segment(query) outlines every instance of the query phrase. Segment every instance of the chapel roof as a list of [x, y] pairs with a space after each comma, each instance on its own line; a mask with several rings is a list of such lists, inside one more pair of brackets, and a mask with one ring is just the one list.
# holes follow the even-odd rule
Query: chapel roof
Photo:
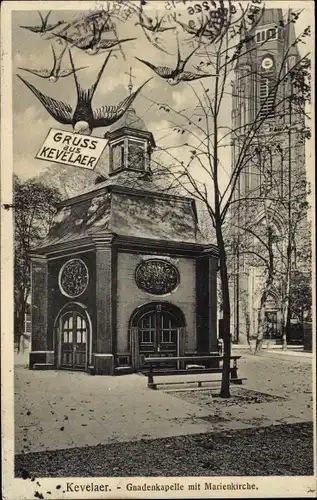
[[96, 236], [105, 232], [121, 236], [163, 241], [206, 245], [211, 242], [205, 240], [199, 230], [196, 209], [194, 200], [190, 198], [164, 194], [152, 191], [147, 192], [143, 189], [130, 188], [116, 183], [110, 179], [97, 185], [98, 189], [86, 192], [84, 196], [66, 200], [60, 204], [49, 233], [43, 242], [34, 250], [44, 253], [53, 247], [71, 243]]
[[130, 107], [124, 114], [120, 119], [110, 126], [109, 131], [111, 133], [125, 127], [132, 129], [140, 130], [144, 131], [148, 131], [144, 121], [139, 117], [138, 116], [134, 108]]

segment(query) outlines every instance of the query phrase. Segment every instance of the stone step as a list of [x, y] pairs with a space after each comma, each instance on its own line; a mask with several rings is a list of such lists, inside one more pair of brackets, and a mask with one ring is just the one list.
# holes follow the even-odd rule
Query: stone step
[[127, 374], [135, 372], [134, 371], [132, 366], [127, 365], [125, 366], [119, 366], [114, 368], [114, 375], [120, 375]]
[[53, 364], [51, 363], [35, 363], [33, 366], [33, 370], [48, 370], [53, 369], [55, 368]]

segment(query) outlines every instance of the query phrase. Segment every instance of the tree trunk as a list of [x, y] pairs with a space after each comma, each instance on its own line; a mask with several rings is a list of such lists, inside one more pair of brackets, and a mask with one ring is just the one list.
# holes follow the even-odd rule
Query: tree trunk
[[291, 315], [290, 293], [291, 289], [291, 280], [292, 252], [291, 239], [290, 234], [288, 238], [287, 252], [286, 287], [286, 317], [284, 320], [283, 343], [283, 349], [287, 349], [287, 342], [290, 335]]
[[250, 338], [250, 326], [251, 328], [250, 317], [248, 310], [247, 312], [247, 307], [246, 305], [245, 311], [246, 329], [246, 336], [248, 345], [251, 352], [252, 352], [252, 348]]
[[287, 348], [286, 329], [286, 312], [285, 305], [283, 306], [282, 315], [281, 331], [282, 335], [282, 346], [283, 350], [286, 350]]
[[18, 353], [22, 353], [23, 355], [24, 351], [24, 336], [25, 335], [21, 334], [19, 340], [19, 348]]
[[[285, 343], [286, 347], [285, 348], [287, 348], [287, 342], [290, 337], [291, 329], [291, 313], [290, 300], [288, 299], [287, 309], [286, 314], [286, 319], [285, 338]], [[283, 346], [284, 347], [284, 343]]]
[[262, 348], [264, 335], [265, 319], [265, 309], [267, 298], [273, 284], [274, 276], [274, 263], [273, 240], [273, 233], [271, 225], [269, 223], [268, 213], [264, 204], [266, 219], [268, 224], [267, 231], [267, 247], [269, 254], [269, 264], [267, 270], [267, 275], [264, 288], [261, 295], [260, 306], [258, 314], [258, 330], [255, 349], [254, 354], [260, 353]]
[[287, 343], [290, 333], [290, 324], [291, 312], [289, 296], [290, 292], [290, 281], [288, 276], [287, 279], [287, 283], [286, 300], [284, 305], [283, 318], [282, 342], [282, 346], [285, 351], [287, 348]]
[[226, 259], [225, 247], [222, 233], [222, 229], [219, 222], [216, 226], [217, 243], [219, 251], [220, 271], [222, 292], [223, 308], [223, 367], [220, 397], [226, 398], [230, 398], [230, 368], [231, 346], [230, 323], [230, 304], [228, 280], [228, 275]]
[[24, 338], [24, 328], [25, 316], [26, 306], [25, 291], [21, 288], [18, 293], [19, 297], [19, 301], [17, 305], [17, 308], [16, 319], [14, 337], [15, 337], [15, 341], [17, 341], [17, 352], [19, 355], [21, 348], [21, 337]]
[[287, 328], [286, 326], [287, 322], [286, 320], [286, 325], [284, 320], [283, 318], [282, 336], [282, 346], [283, 350], [286, 350], [287, 348]]
[[265, 321], [264, 323], [264, 314], [265, 310], [266, 298], [267, 295], [266, 290], [262, 293], [260, 304], [260, 308], [258, 312], [258, 331], [256, 340], [256, 344], [254, 354], [257, 354], [261, 352], [262, 347], [263, 343]]

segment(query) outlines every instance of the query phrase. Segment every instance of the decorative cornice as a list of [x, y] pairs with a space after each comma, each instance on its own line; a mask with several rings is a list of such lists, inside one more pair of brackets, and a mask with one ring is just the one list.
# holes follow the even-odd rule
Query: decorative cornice
[[218, 248], [214, 245], [197, 243], [181, 242], [135, 237], [117, 235], [115, 243], [119, 248], [132, 251], [135, 250], [147, 253], [150, 251], [161, 251], [168, 254], [175, 253], [198, 256], [205, 253], [218, 257]]
[[100, 232], [90, 236], [96, 248], [107, 247], [111, 246], [111, 245], [116, 237], [116, 235], [112, 233], [106, 232], [101, 232], [103, 231]]
[[58, 253], [62, 253], [66, 251], [77, 250], [81, 249], [89, 251], [89, 250], [93, 249], [93, 242], [90, 238], [85, 237], [81, 239], [74, 239], [70, 241], [52, 244], [38, 248], [36, 249], [37, 255], [42, 256], [46, 259], [45, 255], [52, 255]]
[[122, 136], [128, 137], [128, 136], [140, 138], [147, 140], [151, 142], [152, 147], [156, 146], [153, 134], [149, 131], [139, 129], [126, 126], [125, 126], [112, 132], [107, 132], [104, 137], [111, 141], [118, 138]]
[[30, 258], [32, 263], [38, 262], [42, 263], [46, 263], [47, 259], [47, 256], [45, 255], [32, 252], [28, 254]]
[[206, 245], [203, 251], [203, 253], [207, 254], [216, 255], [218, 256], [219, 254], [219, 250], [217, 246], [213, 244], [208, 244], [210, 245]]
[[191, 255], [197, 257], [208, 254], [212, 256], [218, 257], [219, 253], [216, 245], [191, 242], [172, 241], [119, 235], [105, 231], [100, 231], [99, 233], [95, 233], [81, 240], [75, 240], [68, 242], [48, 246], [40, 249], [41, 253], [32, 253], [30, 256], [32, 261], [44, 263], [48, 259], [64, 258], [66, 251], [68, 255], [78, 253], [93, 251], [97, 248], [104, 248], [114, 245], [119, 248], [132, 251], [139, 251], [147, 253], [151, 251], [157, 252], [158, 250], [169, 254]]
[[119, 174], [124, 171], [129, 172], [136, 172], [140, 175], [144, 174], [146, 171], [146, 169], [141, 169], [126, 167], [125, 166], [116, 169], [108, 173], [109, 177], [113, 177], [118, 174]]

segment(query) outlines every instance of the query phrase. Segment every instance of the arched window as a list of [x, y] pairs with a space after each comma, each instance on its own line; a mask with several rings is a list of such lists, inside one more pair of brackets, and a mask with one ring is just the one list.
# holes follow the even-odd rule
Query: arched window
[[260, 105], [259, 116], [262, 117], [270, 118], [274, 117], [275, 89], [276, 82], [275, 81], [275, 73], [274, 69], [269, 69], [271, 70], [261, 71], [259, 91], [260, 89], [259, 104]]
[[268, 28], [266, 32], [266, 40], [276, 40], [278, 36], [277, 28]]
[[265, 41], [266, 31], [263, 29], [261, 29], [256, 31], [256, 43], [263, 43]]
[[136, 170], [145, 170], [145, 161], [146, 157], [145, 142], [143, 141], [139, 141], [135, 139], [130, 139], [129, 137], [128, 142], [128, 168]]
[[265, 41], [272, 40], [277, 40], [278, 38], [278, 31], [276, 27], [272, 27], [264, 29], [262, 28], [257, 30], [256, 33], [255, 37], [256, 43], [264, 43]]
[[125, 147], [124, 140], [121, 140], [116, 143], [111, 145], [110, 150], [110, 170], [113, 171], [120, 169], [125, 167]]

